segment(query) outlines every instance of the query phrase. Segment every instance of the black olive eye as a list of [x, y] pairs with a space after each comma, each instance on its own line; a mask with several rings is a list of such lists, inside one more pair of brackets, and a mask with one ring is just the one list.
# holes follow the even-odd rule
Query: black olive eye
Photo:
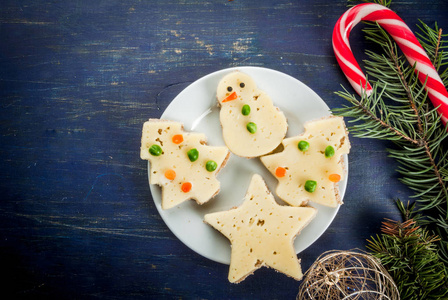
[[228, 86], [227, 88], [228, 92], [231, 92], [233, 90], [231, 86]]
[[240, 84], [241, 89], [242, 88], [246, 87], [245, 86], [245, 85], [242, 81]]

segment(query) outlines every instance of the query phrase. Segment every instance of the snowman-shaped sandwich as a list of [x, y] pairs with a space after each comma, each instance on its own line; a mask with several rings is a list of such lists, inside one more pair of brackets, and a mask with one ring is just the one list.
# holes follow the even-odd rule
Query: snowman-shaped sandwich
[[274, 106], [270, 97], [264, 92], [258, 89], [252, 78], [248, 75], [237, 71], [227, 75], [219, 82], [217, 90], [217, 99], [221, 107], [220, 116], [220, 120], [223, 132], [223, 138], [227, 147], [236, 155], [249, 158], [256, 157], [270, 153], [278, 146], [286, 135], [287, 127], [287, 121], [284, 115], [278, 108]]

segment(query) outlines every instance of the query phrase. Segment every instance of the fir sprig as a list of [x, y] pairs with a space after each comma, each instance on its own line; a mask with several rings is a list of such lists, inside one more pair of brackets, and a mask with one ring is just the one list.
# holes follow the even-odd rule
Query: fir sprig
[[[448, 152], [443, 148], [448, 132], [441, 122], [440, 117], [428, 98], [423, 84], [419, 82], [414, 66], [409, 65], [390, 36], [379, 26], [379, 25], [375, 24], [364, 29], [367, 40], [379, 46], [381, 50], [376, 52], [367, 50], [366, 54], [368, 58], [365, 62], [365, 67], [374, 91], [369, 95], [356, 96], [346, 90], [336, 93], [351, 104], [334, 110], [335, 114], [349, 117], [349, 130], [353, 136], [365, 138], [374, 138], [392, 141], [396, 146], [388, 150], [390, 156], [396, 159], [399, 164], [398, 171], [401, 175], [401, 181], [415, 192], [414, 197], [418, 204], [419, 213], [421, 214], [420, 225], [427, 225], [441, 238], [438, 243], [444, 261], [448, 264], [448, 182], [447, 178], [448, 162]], [[438, 70], [445, 85], [448, 85], [448, 45], [447, 36], [438, 28], [433, 29], [422, 22], [419, 27], [421, 31], [418, 35], [422, 45]]]
[[[444, 82], [445, 86], [448, 85], [448, 68], [445, 67], [448, 65], [448, 51], [442, 51], [447, 49], [446, 42], [442, 39], [446, 39], [448, 36], [447, 34], [443, 35], [442, 32], [442, 28], [438, 27], [436, 22], [433, 29], [421, 21], [419, 25], [417, 25], [420, 30], [421, 31], [416, 33], [419, 40], [421, 44], [428, 52], [429, 57], [433, 63], [435, 67], [439, 72], [443, 82]], [[444, 69], [444, 72], [440, 73], [440, 69]]]
[[[436, 243], [439, 239], [437, 236], [430, 235], [428, 231], [418, 226], [415, 220], [409, 217], [415, 214], [413, 208], [409, 208], [404, 211], [405, 220], [403, 223], [390, 220], [384, 221], [381, 228], [382, 234], [371, 238], [368, 242], [367, 247], [382, 263], [386, 267], [396, 283], [400, 293], [401, 299], [446, 299], [448, 296], [448, 275], [445, 267], [438, 254]], [[404, 209], [402, 202], [398, 201], [398, 205]]]

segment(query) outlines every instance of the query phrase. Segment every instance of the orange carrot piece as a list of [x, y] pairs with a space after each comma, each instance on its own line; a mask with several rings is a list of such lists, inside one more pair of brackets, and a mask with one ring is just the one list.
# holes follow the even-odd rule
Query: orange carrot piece
[[191, 189], [192, 188], [192, 184], [189, 182], [184, 182], [181, 187], [181, 189], [184, 193], [188, 193]]
[[237, 95], [235, 91], [232, 93], [223, 100], [222, 99], [223, 104], [225, 102], [231, 101], [237, 99], [238, 96]]
[[275, 175], [278, 177], [284, 177], [286, 174], [286, 169], [282, 167], [277, 167], [277, 169], [275, 171]]
[[177, 134], [172, 137], [172, 142], [175, 144], [179, 144], [183, 142], [183, 135], [181, 134]]
[[341, 176], [338, 174], [331, 174], [330, 176], [329, 174], [329, 179], [331, 182], [335, 182], [335, 183], [340, 181], [341, 180]]
[[174, 170], [170, 169], [168, 169], [167, 171], [166, 169], [164, 176], [165, 174], [165, 177], [169, 180], [174, 180], [176, 176], [176, 172]]

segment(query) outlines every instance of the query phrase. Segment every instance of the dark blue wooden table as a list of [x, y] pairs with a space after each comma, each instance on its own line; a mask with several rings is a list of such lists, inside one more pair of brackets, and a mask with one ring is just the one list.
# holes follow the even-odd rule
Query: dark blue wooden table
[[[157, 213], [148, 185], [146, 162], [139, 159], [141, 126], [146, 119], [159, 117], [173, 98], [192, 82], [209, 73], [225, 68], [245, 65], [266, 67], [291, 75], [309, 86], [333, 108], [342, 106], [343, 100], [334, 94], [343, 85], [350, 89], [336, 62], [331, 45], [331, 36], [334, 24], [347, 8], [346, 1], [283, 1], [279, 0], [261, 1], [235, 0], [193, 1], [162, 0], [158, 1], [95, 1], [3, 0], [0, 5], [0, 255], [2, 274], [8, 277], [2, 281], [2, 294], [18, 298], [92, 299], [185, 298], [227, 299], [232, 298], [263, 299], [294, 299], [300, 283], [270, 269], [263, 268], [238, 285], [227, 283], [228, 266], [211, 261], [193, 252], [174, 236]], [[326, 250], [364, 248], [367, 238], [377, 233], [383, 218], [400, 218], [393, 199], [407, 200], [411, 192], [397, 179], [395, 160], [387, 157], [385, 142], [351, 138], [352, 150], [349, 156], [349, 178], [345, 201], [332, 225], [319, 240], [299, 255], [304, 271]], [[448, 33], [448, 5], [446, 1], [395, 1], [392, 7], [414, 30], [419, 19], [431, 25], [436, 21]], [[362, 52], [368, 46], [358, 25], [351, 35], [351, 43], [358, 59], [364, 58]]]

